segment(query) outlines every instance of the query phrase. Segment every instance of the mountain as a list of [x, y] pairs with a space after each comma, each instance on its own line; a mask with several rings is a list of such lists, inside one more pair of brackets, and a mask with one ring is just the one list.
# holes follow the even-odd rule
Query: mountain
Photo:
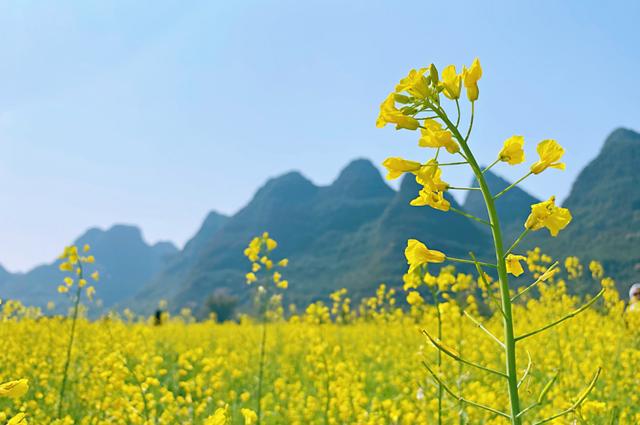
[[[541, 201], [522, 189], [516, 186], [500, 197], [496, 202], [496, 206], [499, 218], [502, 225], [503, 237], [507, 244], [516, 239], [524, 229], [523, 225], [530, 212], [530, 206]], [[469, 213], [485, 220], [489, 219], [481, 192], [477, 191], [469, 191], [465, 199], [463, 206], [464, 210]], [[499, 193], [504, 189], [508, 187], [511, 183], [489, 170], [485, 174], [486, 181], [491, 191], [494, 195]], [[489, 235], [489, 228], [479, 223], [479, 227]], [[478, 183], [474, 176], [470, 187], [478, 187]]]
[[0, 266], [0, 285], [4, 284], [7, 281], [12, 278], [13, 274], [8, 271], [1, 265]]
[[[186, 243], [184, 248], [168, 260], [163, 269], [136, 291], [132, 296], [138, 308], [150, 311], [156, 307], [159, 300], [173, 298], [180, 289], [182, 283], [202, 252], [215, 235], [228, 221], [228, 217], [212, 210], [207, 216], [196, 234]], [[130, 300], [126, 299], [125, 303], [130, 304]]]
[[[101, 278], [96, 285], [96, 297], [102, 301], [104, 306], [108, 307], [135, 294], [150, 278], [163, 268], [168, 260], [178, 252], [177, 248], [169, 242], [160, 242], [151, 246], [144, 241], [139, 228], [127, 225], [115, 225], [107, 230], [92, 228], [87, 231], [74, 242], [75, 245], [81, 247], [88, 243], [91, 247], [91, 253], [96, 257], [96, 263], [88, 266], [89, 270], [99, 270]], [[26, 273], [13, 275], [3, 283], [0, 279], [0, 289], [3, 297], [21, 300], [29, 305], [44, 306], [49, 300], [64, 305], [63, 296], [57, 293], [57, 288], [62, 282], [64, 275], [58, 268], [61, 260], [56, 260], [49, 264], [40, 266]]]
[[[298, 172], [290, 172], [267, 181], [245, 207], [230, 217], [214, 212], [209, 213], [199, 230], [180, 252], [168, 241], [150, 245], [144, 242], [140, 230], [132, 226], [115, 226], [108, 230], [90, 229], [75, 242], [79, 245], [90, 243], [102, 278], [96, 289], [107, 307], [132, 307], [145, 314], [154, 310], [161, 299], [166, 299], [175, 310], [186, 305], [197, 309], [210, 294], [221, 292], [249, 303], [244, 277], [250, 265], [242, 253], [251, 238], [267, 230], [279, 243], [275, 259], [290, 258], [290, 265], [283, 275], [291, 282], [284, 301], [304, 305], [317, 299], [326, 299], [332, 291], [344, 287], [356, 298], [371, 295], [380, 282], [398, 288], [406, 266], [403, 252], [408, 238], [416, 238], [451, 256], [467, 257], [470, 250], [483, 259], [492, 259], [491, 239], [485, 227], [452, 212], [445, 213], [426, 207], [411, 207], [408, 202], [418, 194], [419, 187], [411, 175], [404, 176], [398, 191], [391, 190], [370, 160], [358, 159], [347, 165], [331, 185], [317, 186]], [[640, 178], [636, 170], [640, 157], [640, 134], [626, 129], [617, 129], [608, 137], [597, 157], [580, 173], [563, 205], [571, 210], [574, 220], [557, 238], [551, 238], [545, 230], [531, 233], [523, 242], [519, 251], [538, 246], [561, 261], [568, 256], [577, 255], [584, 260], [599, 259], [604, 263], [606, 273], [618, 281], [620, 289], [624, 292], [640, 273]], [[62, 278], [56, 262], [36, 268], [25, 274], [10, 274], [0, 266], [0, 297], [20, 299], [39, 306], [62, 297], [55, 291]], [[540, 201], [516, 186], [496, 202], [507, 244], [521, 233], [531, 205]], [[452, 206], [482, 218], [487, 218], [481, 193], [470, 190], [462, 206], [446, 194]], [[494, 195], [510, 185], [508, 181], [488, 170], [485, 177]], [[587, 278], [571, 286], [575, 293], [590, 290]]]
[[[627, 292], [629, 285], [640, 280], [640, 174], [637, 169], [640, 162], [640, 134], [628, 129], [619, 128], [612, 132], [606, 140], [598, 156], [587, 165], [578, 176], [563, 206], [570, 209], [573, 219], [569, 226], [555, 238], [549, 238], [547, 232], [537, 232], [528, 243], [529, 246], [540, 244], [551, 254], [559, 258], [575, 255], [586, 260], [597, 259], [603, 262], [606, 273], [615, 278], [623, 294]], [[579, 291], [591, 288], [574, 288]]]
[[349, 164], [331, 185], [319, 187], [297, 172], [291, 172], [268, 181], [247, 205], [225, 223], [201, 249], [191, 250], [189, 262], [183, 262], [158, 276], [135, 297], [132, 303], [148, 311], [161, 298], [168, 298], [173, 305], [199, 305], [206, 295], [220, 290], [241, 297], [247, 294], [244, 276], [250, 264], [242, 254], [251, 237], [268, 230], [280, 244], [275, 252], [279, 258], [290, 258], [290, 265], [285, 274], [290, 283], [287, 302], [303, 303], [326, 297], [332, 291], [346, 286], [355, 297], [371, 294], [381, 281], [397, 287], [406, 268], [403, 250], [408, 238], [417, 237], [434, 247], [454, 255], [465, 255], [470, 250], [482, 250], [484, 235], [466, 219], [451, 213], [447, 214], [424, 207], [410, 207], [407, 202], [417, 195], [419, 188], [412, 177], [406, 176], [398, 193], [391, 189], [384, 181], [377, 168], [368, 160], [358, 159]]

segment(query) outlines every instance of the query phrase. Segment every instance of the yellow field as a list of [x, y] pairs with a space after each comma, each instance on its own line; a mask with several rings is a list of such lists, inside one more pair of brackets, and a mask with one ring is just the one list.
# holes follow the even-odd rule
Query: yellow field
[[[23, 398], [3, 399], [0, 416], [4, 421], [22, 410], [32, 424], [203, 424], [225, 423], [212, 417], [217, 408], [225, 408], [231, 423], [246, 423], [240, 409], [256, 410], [262, 325], [246, 318], [240, 323], [195, 322], [186, 315], [170, 318], [160, 327], [146, 321], [112, 317], [93, 322], [80, 318], [72, 354], [68, 388], [62, 408], [64, 420], [55, 421], [71, 320], [64, 318], [37, 317], [38, 313], [9, 302], [4, 304], [0, 356], [2, 382], [23, 377], [29, 380], [29, 390]], [[424, 328], [431, 334], [437, 333], [436, 306], [416, 303], [406, 313], [395, 306], [395, 294], [380, 288], [377, 295], [365, 301], [357, 315], [344, 304], [344, 294], [334, 296], [335, 306], [312, 305], [305, 313], [269, 323], [266, 328], [262, 410], [262, 424], [436, 424], [437, 387], [421, 362], [436, 365], [436, 350], [420, 332]], [[525, 424], [571, 406], [600, 365], [603, 373], [585, 403], [576, 412], [554, 423], [618, 424], [640, 424], [639, 390], [640, 386], [640, 314], [625, 311], [609, 278], [601, 280], [607, 289], [603, 302], [543, 334], [537, 335], [519, 344], [519, 367], [524, 375], [529, 352], [532, 360], [531, 370], [520, 389], [524, 407], [535, 402], [545, 383], [557, 372], [558, 380], [545, 397], [546, 404], [527, 413]], [[496, 342], [463, 315], [454, 300], [438, 304], [442, 316], [444, 344], [470, 361], [502, 371], [504, 357]], [[508, 407], [504, 383], [493, 376], [444, 356], [439, 374], [451, 390], [469, 400], [503, 410]], [[565, 281], [558, 275], [554, 283], [540, 284], [542, 298], [523, 300], [514, 309], [518, 335], [538, 327], [575, 309], [580, 301], [565, 294], [565, 285], [571, 285], [571, 270], [582, 270], [572, 266]], [[460, 403], [445, 393], [443, 398], [444, 424], [506, 423], [505, 419]], [[500, 316], [481, 320], [496, 335], [500, 335]], [[466, 310], [475, 313], [475, 301], [466, 294]], [[458, 274], [453, 282], [468, 282], [472, 276]]]

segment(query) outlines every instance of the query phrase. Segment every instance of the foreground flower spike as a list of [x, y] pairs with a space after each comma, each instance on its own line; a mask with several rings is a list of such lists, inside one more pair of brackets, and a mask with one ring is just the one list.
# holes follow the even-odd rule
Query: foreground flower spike
[[524, 271], [520, 261], [526, 261], [526, 257], [520, 255], [508, 254], [506, 258], [506, 266], [507, 272], [517, 277], [521, 275]]
[[537, 150], [540, 160], [531, 165], [531, 172], [534, 174], [538, 174], [550, 167], [565, 170], [565, 163], [558, 162], [564, 154], [564, 149], [554, 139], [548, 139], [538, 143]]
[[482, 70], [478, 57], [473, 62], [470, 68], [463, 68], [464, 84], [467, 92], [467, 96], [470, 101], [473, 102], [477, 100], [479, 96], [479, 89], [477, 83], [482, 76]]
[[22, 397], [27, 392], [29, 388], [27, 379], [16, 380], [7, 382], [0, 385], [0, 397], [4, 397], [17, 398]]
[[425, 244], [415, 239], [409, 239], [405, 251], [405, 256], [410, 267], [408, 273], [412, 272], [419, 267], [431, 263], [440, 263], [446, 260], [445, 254], [439, 251], [428, 249]]
[[[512, 289], [509, 284], [509, 275], [518, 276], [526, 273], [521, 263], [526, 257], [512, 253], [531, 231], [547, 228], [553, 237], [571, 221], [571, 214], [567, 209], [556, 206], [553, 197], [547, 201], [532, 206], [523, 231], [510, 245], [505, 245], [497, 203], [503, 195], [530, 176], [540, 173], [549, 167], [563, 169], [565, 165], [559, 162], [565, 150], [554, 140], [544, 140], [536, 147], [540, 158], [525, 175], [497, 193], [493, 193], [486, 177], [486, 171], [502, 162], [511, 165], [522, 164], [525, 159], [523, 136], [516, 135], [507, 139], [494, 162], [486, 167], [480, 168], [469, 141], [473, 127], [476, 101], [479, 95], [478, 83], [483, 73], [479, 60], [475, 59], [469, 68], [465, 67], [460, 75], [452, 64], [444, 68], [441, 79], [434, 64], [412, 71], [395, 87], [396, 91], [383, 102], [376, 126], [381, 127], [388, 123], [395, 123], [397, 128], [420, 129], [419, 146], [434, 148], [433, 158], [424, 164], [396, 157], [387, 159], [384, 164], [389, 171], [388, 178], [397, 178], [406, 173], [413, 173], [421, 187], [416, 198], [410, 201], [411, 206], [429, 206], [435, 209], [453, 212], [488, 227], [493, 241], [495, 262], [478, 261], [474, 252], [469, 252], [470, 259], [450, 257], [441, 252], [428, 249], [424, 244], [414, 239], [409, 239], [405, 252], [409, 268], [405, 281], [405, 288], [415, 289], [406, 299], [413, 309], [423, 300], [417, 290], [420, 284], [412, 275], [425, 270], [428, 263], [440, 263], [446, 260], [474, 265], [482, 281], [478, 285], [483, 292], [491, 295], [491, 304], [502, 313], [504, 340], [489, 334], [502, 347], [505, 361], [504, 371], [494, 370], [464, 359], [441, 344], [440, 334], [434, 345], [440, 351], [464, 364], [507, 379], [508, 385], [509, 413], [503, 412], [495, 408], [472, 401], [452, 392], [441, 378], [424, 362], [426, 368], [438, 384], [437, 417], [433, 422], [441, 425], [446, 414], [442, 404], [443, 390], [464, 404], [485, 410], [508, 419], [511, 425], [523, 425], [523, 415], [539, 405], [522, 407], [519, 391], [521, 381], [516, 343], [559, 324], [585, 310], [602, 296], [603, 290], [586, 305], [561, 319], [535, 331], [519, 335], [515, 327], [513, 303], [533, 286], [552, 276], [552, 266], [532, 284], [512, 297]], [[487, 220], [451, 206], [444, 193], [452, 190], [480, 191], [487, 211]], [[474, 174], [476, 185], [469, 187], [450, 185], [443, 181], [441, 167], [467, 165]], [[467, 125], [461, 122], [463, 111], [459, 102], [461, 83], [465, 87], [470, 106], [470, 115]], [[489, 267], [497, 271], [497, 284], [491, 285], [499, 294], [490, 293], [489, 279], [482, 269]], [[567, 410], [549, 419], [532, 423], [540, 424], [569, 414], [574, 410]], [[444, 155], [456, 155], [454, 160], [441, 160]], [[442, 292], [441, 282], [439, 277], [436, 284]], [[529, 265], [529, 272], [540, 273]], [[396, 103], [403, 105], [397, 110]], [[432, 300], [438, 300], [433, 293]]]
[[555, 205], [555, 196], [553, 196], [548, 200], [531, 206], [531, 212], [525, 223], [525, 228], [531, 230], [535, 231], [546, 227], [552, 236], [554, 237], [571, 222], [572, 216], [569, 210]]
[[376, 122], [376, 127], [381, 128], [390, 123], [392, 124], [396, 124], [396, 129], [403, 129], [416, 130], [419, 126], [419, 122], [415, 118], [405, 115], [395, 107], [395, 94], [391, 93], [380, 106], [380, 111], [379, 116]]
[[523, 149], [524, 143], [524, 137], [515, 135], [509, 138], [505, 141], [502, 149], [499, 154], [499, 161], [506, 162], [511, 165], [516, 165], [524, 162], [525, 158], [525, 154]]

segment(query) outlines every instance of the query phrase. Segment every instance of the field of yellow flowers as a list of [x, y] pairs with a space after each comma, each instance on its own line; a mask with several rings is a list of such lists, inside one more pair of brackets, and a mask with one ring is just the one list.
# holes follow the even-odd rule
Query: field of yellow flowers
[[[2, 310], [0, 358], [2, 382], [17, 378], [28, 379], [28, 391], [19, 397], [1, 397], [0, 420], [5, 421], [23, 411], [31, 424], [255, 424], [262, 326], [245, 316], [239, 323], [195, 322], [187, 313], [166, 319], [160, 327], [142, 318], [110, 316], [94, 322], [79, 318], [66, 394], [58, 421], [58, 404], [70, 323], [67, 317], [43, 317], [39, 311], [6, 301]], [[352, 309], [345, 290], [333, 294], [331, 304], [315, 303], [285, 319], [273, 318], [266, 326], [261, 408], [263, 424], [435, 424], [439, 390], [420, 362], [436, 363], [437, 352], [421, 330], [436, 333], [438, 312], [444, 330], [442, 343], [471, 361], [499, 369], [504, 362], [481, 327], [499, 334], [500, 317], [486, 315], [487, 308], [470, 289], [478, 277], [446, 268], [432, 279], [448, 295], [435, 305], [422, 302], [422, 295], [409, 297], [410, 310], [396, 306], [407, 294], [380, 287], [376, 295]], [[576, 308], [581, 302], [565, 290], [576, 279], [595, 279], [607, 289], [604, 300], [581, 314], [580, 320], [569, 320], [518, 348], [533, 361], [519, 365], [524, 376], [520, 391], [525, 405], [534, 404], [547, 380], [557, 374], [557, 382], [545, 396], [548, 403], [534, 410], [533, 417], [544, 417], [572, 405], [599, 365], [604, 370], [587, 401], [569, 416], [555, 423], [640, 424], [638, 389], [640, 385], [640, 314], [627, 312], [612, 283], [594, 261], [586, 271], [576, 258], [569, 258], [548, 282], [539, 284], [540, 297], [523, 296], [515, 307], [519, 333], [533, 329]], [[490, 379], [487, 374], [445, 356], [438, 373], [452, 390], [468, 400], [506, 409], [503, 384]], [[449, 397], [443, 400], [444, 424], [502, 424], [505, 419], [486, 411], [473, 409]], [[534, 272], [545, 269], [550, 259], [534, 250], [527, 255], [528, 268]], [[419, 294], [427, 286], [417, 289], [408, 278], [405, 286], [409, 294]], [[473, 314], [476, 323], [461, 313], [460, 305]]]

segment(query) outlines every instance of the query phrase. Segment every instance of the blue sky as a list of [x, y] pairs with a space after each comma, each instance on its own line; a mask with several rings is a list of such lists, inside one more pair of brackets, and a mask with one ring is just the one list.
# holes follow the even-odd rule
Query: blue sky
[[[348, 161], [361, 156], [379, 163], [389, 155], [425, 159], [425, 152], [417, 149], [415, 135], [374, 128], [379, 103], [409, 68], [427, 65], [468, 64], [479, 56], [484, 69], [472, 143], [483, 163], [492, 160], [505, 137], [521, 133], [528, 142], [528, 161], [535, 157], [535, 142], [553, 137], [566, 147], [567, 172], [552, 170], [525, 182], [523, 187], [539, 197], [566, 196], [578, 171], [596, 155], [607, 134], [619, 125], [640, 130], [639, 36], [640, 2], [553, 1], [517, 2], [275, 1], [270, 2], [174, 1], [46, 2], [34, 1], [0, 1], [0, 203], [0, 263], [14, 272], [51, 259], [59, 250], [90, 226], [106, 227], [118, 222], [140, 225], [148, 242], [170, 239], [181, 246], [197, 229], [208, 210], [235, 213], [267, 178], [296, 168], [318, 184], [329, 184]], [[447, 171], [447, 180], [464, 184], [470, 177], [466, 171]], [[519, 177], [525, 169], [500, 167], [497, 172], [511, 179]]]

